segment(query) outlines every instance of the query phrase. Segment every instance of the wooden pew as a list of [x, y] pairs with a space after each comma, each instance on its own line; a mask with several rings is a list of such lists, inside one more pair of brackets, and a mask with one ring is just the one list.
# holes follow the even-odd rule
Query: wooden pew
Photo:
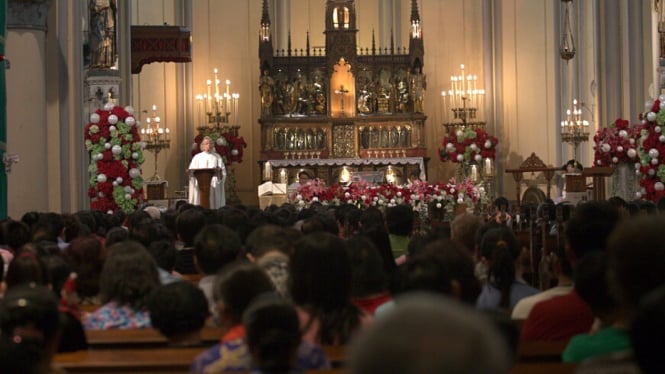
[[54, 358], [54, 366], [61, 368], [70, 373], [123, 373], [127, 372], [136, 373], [187, 373], [195, 357], [206, 348], [159, 348], [157, 349], [117, 349], [89, 350], [57, 354]]
[[[86, 335], [88, 343], [91, 349], [122, 349], [126, 348], [137, 349], [167, 347], [168, 343], [167, 339], [160, 334], [156, 329], [147, 328], [145, 329], [107, 330], [90, 330], [86, 331]], [[219, 341], [224, 333], [224, 329], [217, 327], [210, 327], [206, 326], [201, 332], [201, 337], [204, 343], [210, 346]]]
[[567, 341], [533, 341], [529, 342], [520, 342], [518, 349], [518, 362], [522, 363], [533, 362], [537, 362], [541, 363], [548, 362], [561, 362], [561, 357], [564, 350], [568, 343]]
[[571, 374], [575, 372], [577, 365], [568, 363], [556, 363], [548, 362], [546, 363], [519, 363], [514, 366], [511, 370], [511, 374], [531, 374], [535, 373], [542, 374]]

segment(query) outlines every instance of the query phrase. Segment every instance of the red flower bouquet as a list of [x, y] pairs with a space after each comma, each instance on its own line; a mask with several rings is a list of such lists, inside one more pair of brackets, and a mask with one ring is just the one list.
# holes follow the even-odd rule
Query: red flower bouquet
[[649, 200], [656, 201], [665, 196], [665, 134], [663, 134], [663, 126], [665, 126], [665, 97], [661, 95], [653, 104], [650, 111], [641, 115], [642, 123], [640, 134], [638, 151], [639, 157], [639, 163], [634, 164], [641, 175], [640, 184], [642, 190], [636, 194], [638, 198], [644, 198]]
[[458, 163], [469, 163], [473, 161], [480, 163], [483, 159], [488, 158], [494, 160], [496, 157], [496, 147], [498, 143], [498, 139], [491, 135], [481, 128], [469, 129], [459, 129], [453, 134], [445, 136], [442, 143], [442, 148], [439, 149], [439, 154], [441, 161], [450, 161]]
[[137, 131], [137, 122], [133, 115], [133, 110], [130, 106], [124, 108], [107, 103], [103, 109], [99, 109], [90, 116], [90, 122], [84, 128], [85, 146], [90, 155], [88, 195], [91, 199], [91, 208], [109, 213], [121, 210], [130, 213], [134, 211], [143, 199], [143, 182], [140, 166], [144, 162], [143, 150], [144, 146]]
[[637, 127], [632, 127], [627, 120], [618, 119], [608, 127], [599, 129], [594, 136], [594, 164], [597, 166], [612, 166], [620, 163], [635, 162], [639, 160], [637, 151], [638, 145], [637, 140], [641, 130]]

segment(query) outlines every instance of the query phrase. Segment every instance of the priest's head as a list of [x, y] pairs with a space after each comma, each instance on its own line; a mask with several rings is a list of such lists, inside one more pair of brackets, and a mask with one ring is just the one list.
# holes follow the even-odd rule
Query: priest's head
[[205, 136], [202, 141], [200, 147], [201, 151], [206, 152], [210, 152], [210, 151], [212, 147], [212, 140], [209, 136]]

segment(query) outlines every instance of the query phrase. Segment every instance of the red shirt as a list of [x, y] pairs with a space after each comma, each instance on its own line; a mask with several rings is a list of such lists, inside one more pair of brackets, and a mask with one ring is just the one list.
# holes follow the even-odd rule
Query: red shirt
[[592, 326], [594, 320], [594, 316], [587, 304], [573, 291], [571, 293], [540, 302], [536, 304], [522, 326], [520, 339], [523, 341], [559, 341], [563, 340], [567, 341], [575, 335], [589, 332]]
[[377, 296], [366, 298], [354, 298], [352, 301], [354, 305], [355, 305], [366, 313], [374, 316], [375, 311], [379, 306], [388, 301], [392, 299], [391, 293], [386, 292]]

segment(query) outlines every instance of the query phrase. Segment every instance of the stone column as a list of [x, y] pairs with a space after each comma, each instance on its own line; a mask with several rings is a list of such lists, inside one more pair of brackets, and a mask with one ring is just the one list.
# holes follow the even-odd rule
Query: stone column
[[26, 211], [48, 211], [47, 178], [47, 144], [48, 140], [46, 125], [46, 43], [46, 20], [52, 0], [35, 0], [29, 1], [9, 0], [7, 6], [7, 23], [6, 54], [11, 57], [12, 66], [6, 77], [8, 95], [7, 100], [7, 152], [17, 154], [20, 158], [20, 163], [14, 166], [8, 181], [8, 212], [11, 217], [19, 218]]

